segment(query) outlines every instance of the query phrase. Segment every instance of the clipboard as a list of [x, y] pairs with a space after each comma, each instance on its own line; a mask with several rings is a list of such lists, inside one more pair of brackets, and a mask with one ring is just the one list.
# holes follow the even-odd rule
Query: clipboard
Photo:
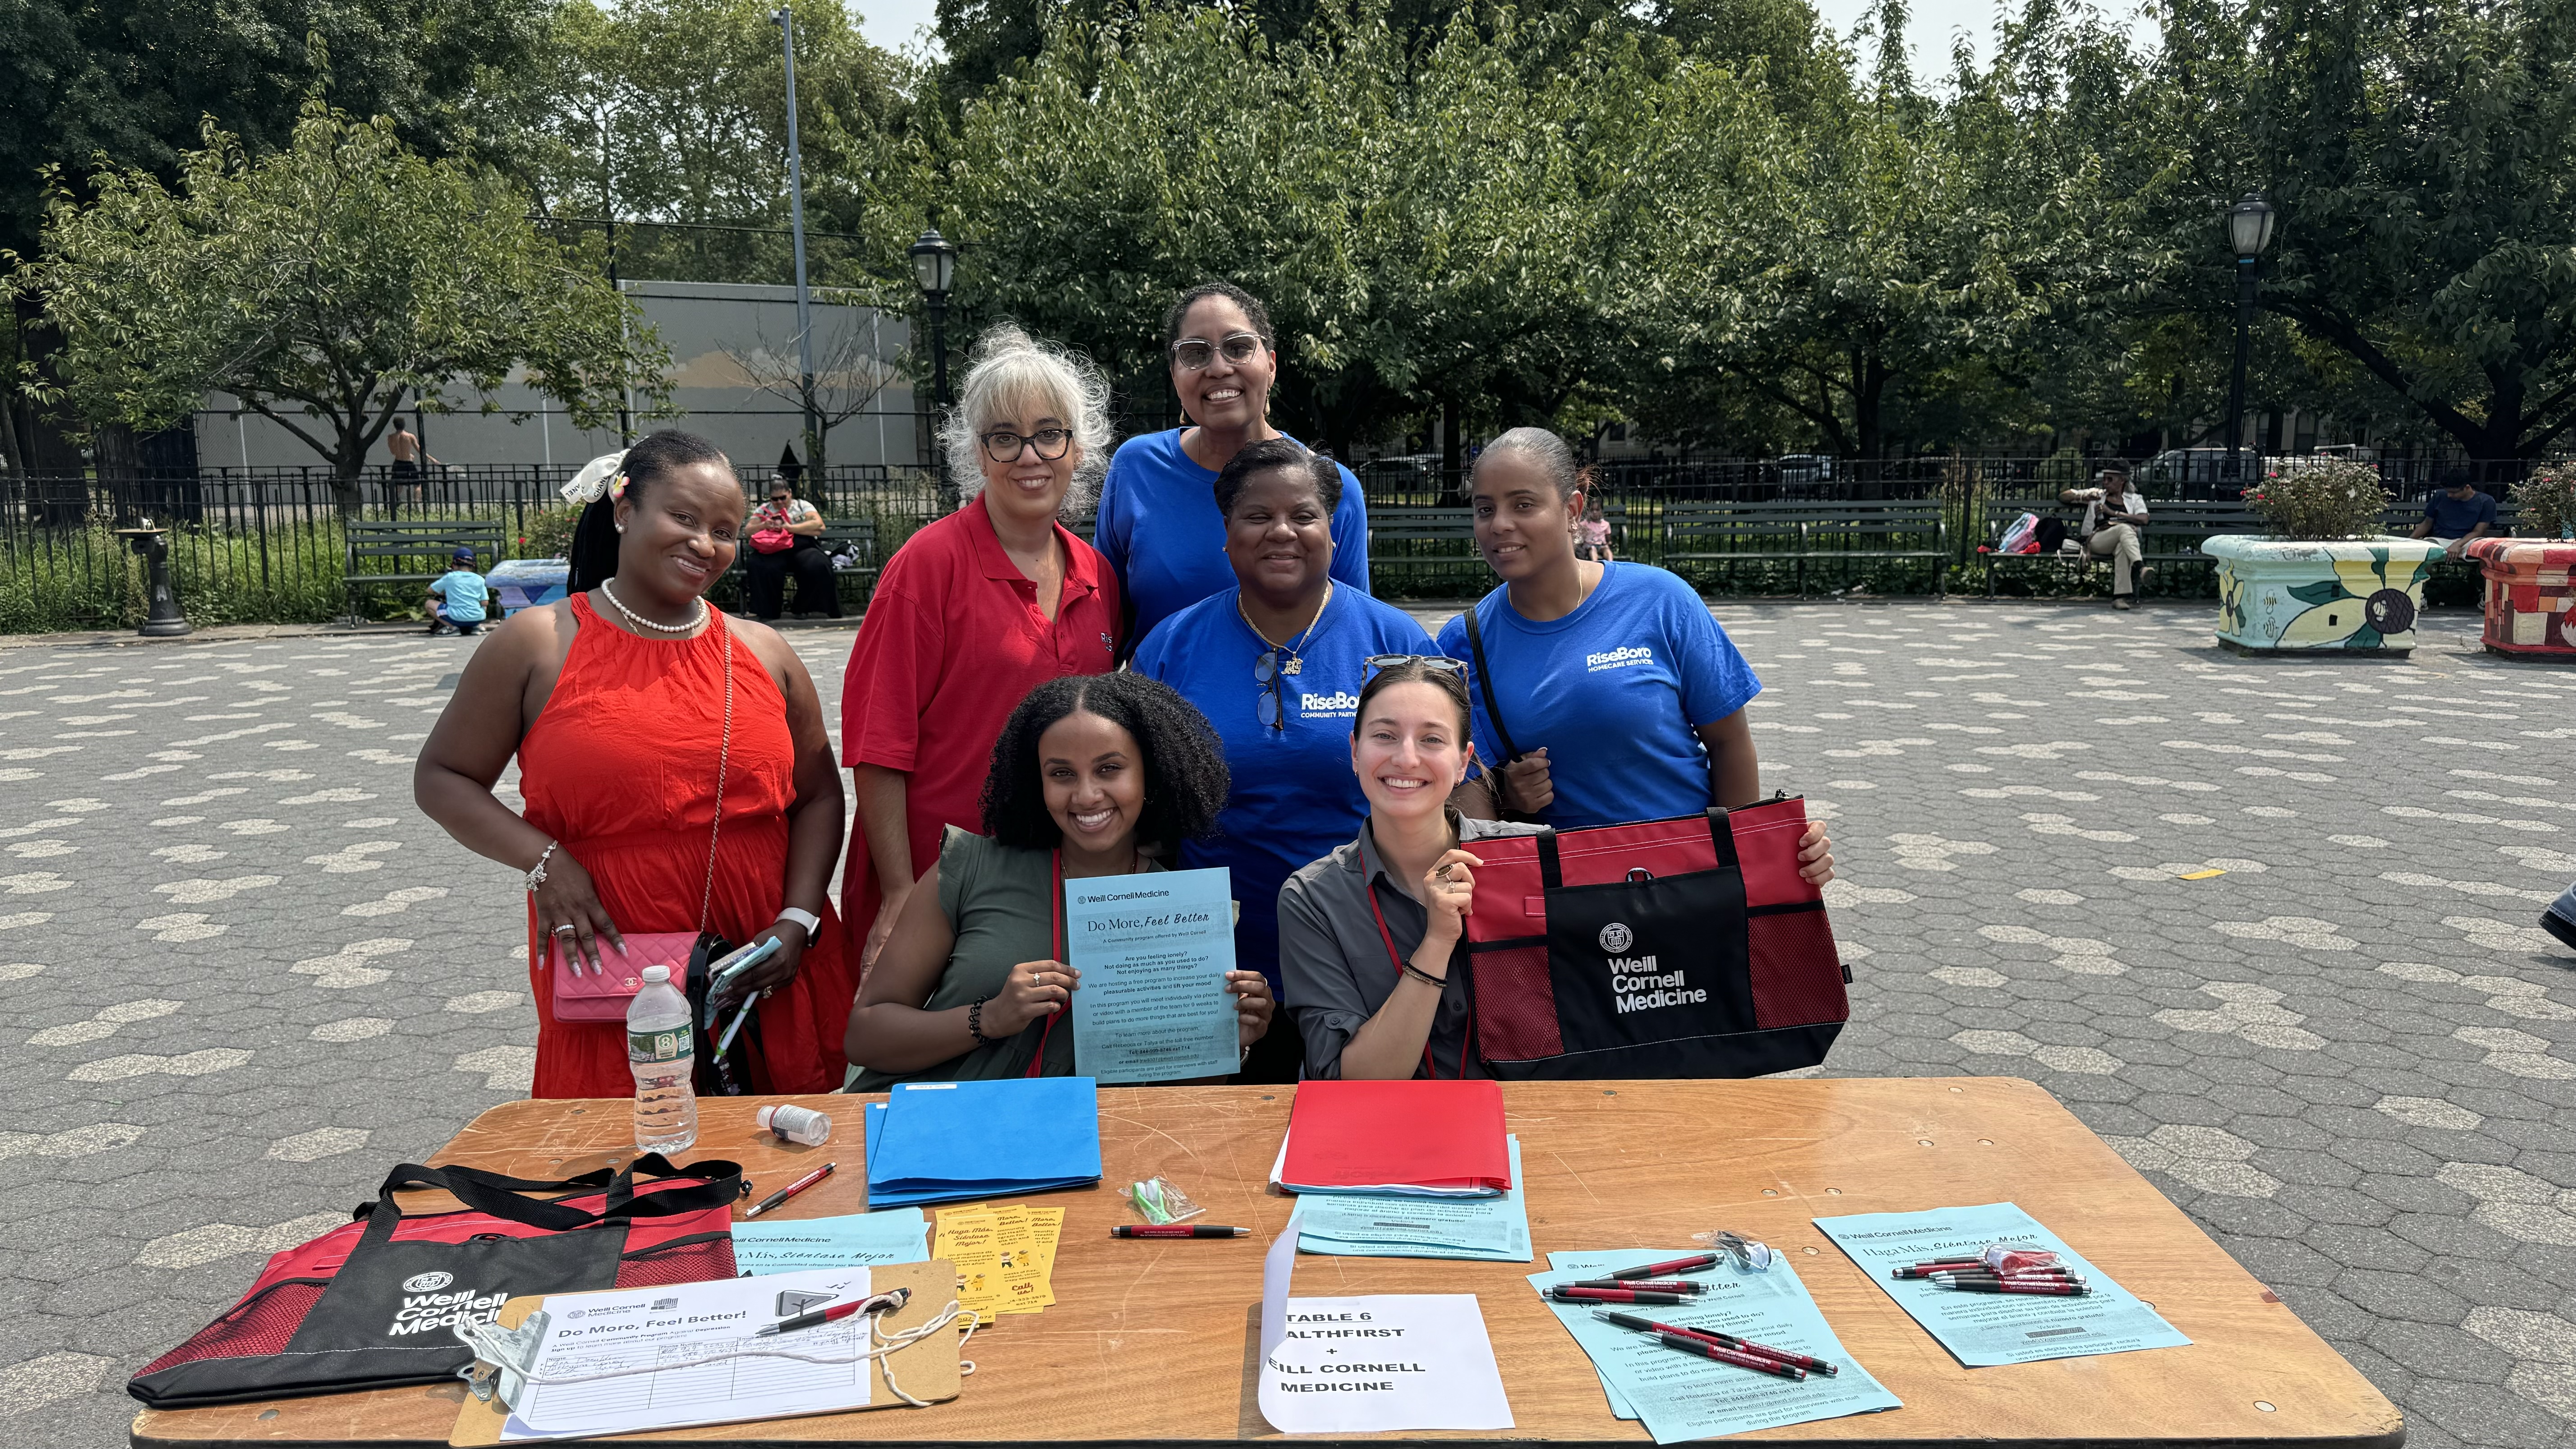
[[[950, 1329], [904, 1347], [883, 1360], [873, 1360], [876, 1377], [869, 1405], [853, 1407], [849, 1412], [908, 1406], [887, 1387], [884, 1377], [890, 1366], [907, 1392], [930, 1403], [957, 1398], [961, 1387], [959, 1345], [967, 1319], [963, 1314]], [[884, 1327], [891, 1334], [918, 1327], [936, 1317], [956, 1295], [955, 1267], [946, 1260], [871, 1267], [871, 1287], [878, 1292], [900, 1287], [913, 1290], [906, 1306], [885, 1316]], [[509, 1411], [497, 1395], [488, 1402], [467, 1393], [448, 1443], [455, 1449], [476, 1449], [499, 1445]], [[496, 1320], [502, 1327], [515, 1329], [546, 1300], [544, 1295], [513, 1297], [501, 1307]], [[591, 1295], [550, 1295], [567, 1302]]]

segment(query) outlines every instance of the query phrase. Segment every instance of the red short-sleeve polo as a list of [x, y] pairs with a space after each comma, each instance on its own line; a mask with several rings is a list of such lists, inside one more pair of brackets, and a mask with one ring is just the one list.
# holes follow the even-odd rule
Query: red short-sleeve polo
[[[1059, 525], [1056, 532], [1068, 561], [1057, 616], [1050, 622], [1037, 607], [1036, 588], [1004, 554], [981, 497], [919, 531], [888, 560], [846, 665], [842, 699], [843, 763], [871, 764], [908, 773], [908, 829], [916, 874], [934, 862], [940, 832], [949, 823], [980, 831], [980, 799], [992, 749], [1011, 711], [1030, 690], [1051, 678], [1109, 672], [1120, 615], [1117, 585], [1101, 554]], [[862, 938], [875, 914], [876, 888], [863, 831], [855, 826], [844, 874], [845, 920]]]

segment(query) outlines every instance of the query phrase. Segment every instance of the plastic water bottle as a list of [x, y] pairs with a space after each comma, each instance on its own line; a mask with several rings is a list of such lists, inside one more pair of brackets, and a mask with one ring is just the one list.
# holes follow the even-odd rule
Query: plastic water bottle
[[630, 1003], [626, 1023], [630, 1065], [635, 1080], [634, 1133], [638, 1152], [676, 1153], [694, 1145], [697, 1127], [697, 1108], [693, 1092], [694, 1034], [687, 998], [670, 983], [670, 968], [664, 964], [645, 967], [642, 986]]

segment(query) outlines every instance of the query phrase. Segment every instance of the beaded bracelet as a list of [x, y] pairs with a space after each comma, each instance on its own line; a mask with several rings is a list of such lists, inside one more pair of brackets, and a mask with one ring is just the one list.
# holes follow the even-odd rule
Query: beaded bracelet
[[1435, 990], [1445, 991], [1446, 981], [1445, 976], [1434, 976], [1408, 961], [1399, 962], [1403, 974], [1419, 980], [1434, 987]]
[[988, 1047], [1000, 1044], [998, 1040], [986, 1037], [980, 1030], [980, 1014], [982, 1006], [993, 998], [989, 996], [970, 1003], [967, 1020], [970, 1035], [978, 1045]]

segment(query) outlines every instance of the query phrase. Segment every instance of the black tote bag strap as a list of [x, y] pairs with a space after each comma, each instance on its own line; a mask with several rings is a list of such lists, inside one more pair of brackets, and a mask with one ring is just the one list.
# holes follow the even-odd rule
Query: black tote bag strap
[[1515, 762], [1521, 758], [1500, 712], [1491, 681], [1491, 674], [1481, 642], [1476, 606], [1472, 604], [1462, 613], [1470, 650], [1473, 672], [1488, 715], [1504, 753], [1504, 763]]
[[1711, 805], [1706, 813], [1718, 869], [1740, 870], [1740, 860], [1736, 842], [1732, 832], [1730, 814], [1727, 807]]
[[1542, 881], [1543, 890], [1551, 892], [1562, 888], [1563, 882], [1556, 833], [1552, 827], [1542, 827], [1535, 838], [1535, 845]]
[[[651, 1153], [637, 1159], [629, 1170], [610, 1184], [603, 1217], [653, 1217], [679, 1215], [717, 1206], [729, 1206], [742, 1195], [741, 1167], [732, 1161], [704, 1160], [682, 1167], [674, 1166], [660, 1153]], [[634, 1191], [638, 1176], [656, 1179], [698, 1179], [693, 1185], [640, 1194]]]
[[573, 1179], [538, 1181], [518, 1179], [461, 1166], [435, 1168], [406, 1163], [391, 1170], [380, 1189], [378, 1201], [369, 1209], [369, 1238], [388, 1238], [403, 1214], [393, 1195], [399, 1188], [418, 1187], [447, 1191], [467, 1208], [497, 1218], [550, 1231], [568, 1231], [592, 1225], [606, 1216], [523, 1194], [530, 1191], [565, 1191], [575, 1194], [615, 1186], [605, 1169]]

